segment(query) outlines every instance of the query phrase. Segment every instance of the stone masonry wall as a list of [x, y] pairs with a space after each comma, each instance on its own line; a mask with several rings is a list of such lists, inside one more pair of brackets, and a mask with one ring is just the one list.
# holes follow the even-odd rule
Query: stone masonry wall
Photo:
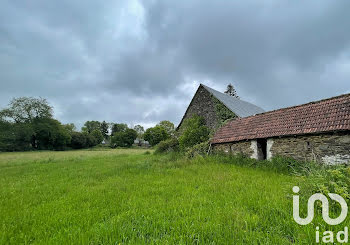
[[[330, 165], [350, 162], [350, 131], [345, 132], [331, 133], [324, 134], [296, 136], [294, 137], [269, 138], [267, 141], [267, 159], [270, 159], [275, 156], [279, 156], [290, 157], [302, 161], [315, 161]], [[229, 154], [235, 154], [239, 153], [251, 158], [260, 159], [259, 149], [257, 149], [256, 140], [246, 141], [232, 143], [225, 143], [212, 145], [212, 152], [223, 152]]]
[[[200, 85], [197, 92], [193, 98], [184, 116], [183, 120], [190, 118], [194, 115], [198, 115], [204, 118], [205, 121], [207, 126], [212, 129], [216, 129], [218, 126], [219, 121], [218, 118], [216, 111], [215, 104], [211, 97], [211, 95], [206, 89], [201, 86]], [[181, 126], [180, 124], [179, 130], [181, 131]]]
[[326, 164], [335, 164], [342, 163], [350, 161], [350, 132], [345, 132], [341, 133], [327, 134], [312, 135], [308, 135], [292, 137], [276, 138], [272, 138], [273, 142], [270, 151], [272, 157], [277, 155], [282, 156], [291, 157], [298, 160], [305, 161], [313, 161], [322, 162]]
[[241, 141], [243, 142], [230, 143], [218, 144], [212, 145], [212, 152], [217, 153], [223, 153], [235, 155], [237, 154], [241, 154], [248, 157], [252, 157], [254, 154], [255, 153], [253, 148], [251, 146], [251, 141]]

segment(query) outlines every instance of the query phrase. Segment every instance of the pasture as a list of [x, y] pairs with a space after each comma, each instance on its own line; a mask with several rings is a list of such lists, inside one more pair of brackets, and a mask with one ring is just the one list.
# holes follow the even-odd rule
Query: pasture
[[44, 152], [0, 153], [0, 244], [293, 244], [311, 244], [314, 240], [315, 224], [303, 227], [296, 224], [292, 217], [291, 186], [302, 184], [303, 178], [264, 169], [239, 166], [217, 157], [197, 158], [190, 160], [174, 155], [155, 155], [145, 150], [129, 149], [82, 150], [63, 152]]

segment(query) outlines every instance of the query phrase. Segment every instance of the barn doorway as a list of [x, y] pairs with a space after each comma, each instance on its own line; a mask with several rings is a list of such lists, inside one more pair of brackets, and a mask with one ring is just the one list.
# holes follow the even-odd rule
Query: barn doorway
[[267, 158], [267, 139], [257, 139], [257, 148], [258, 156], [258, 160], [266, 160]]

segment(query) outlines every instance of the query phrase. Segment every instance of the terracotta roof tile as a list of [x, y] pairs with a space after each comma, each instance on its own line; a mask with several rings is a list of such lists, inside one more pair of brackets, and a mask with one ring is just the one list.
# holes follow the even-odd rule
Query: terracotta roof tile
[[280, 136], [306, 134], [331, 131], [350, 130], [350, 94], [343, 95], [319, 101], [297, 106], [277, 110], [259, 114], [253, 116], [237, 119], [230, 121], [218, 130], [211, 141], [213, 143], [219, 143], [230, 142], [260, 138], [266, 138]]

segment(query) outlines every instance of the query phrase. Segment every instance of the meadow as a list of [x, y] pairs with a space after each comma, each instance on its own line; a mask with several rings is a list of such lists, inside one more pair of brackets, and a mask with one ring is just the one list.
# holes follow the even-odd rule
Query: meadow
[[199, 157], [189, 160], [175, 154], [157, 155], [145, 150], [131, 149], [102, 149], [100, 150], [82, 150], [62, 152], [48, 152], [0, 153], [0, 244], [310, 244], [315, 242], [315, 226], [320, 224], [320, 230], [327, 228], [319, 218], [306, 227], [295, 224], [292, 215], [292, 186], [297, 185], [303, 186], [304, 178], [272, 170], [233, 164], [229, 158], [211, 157]]

